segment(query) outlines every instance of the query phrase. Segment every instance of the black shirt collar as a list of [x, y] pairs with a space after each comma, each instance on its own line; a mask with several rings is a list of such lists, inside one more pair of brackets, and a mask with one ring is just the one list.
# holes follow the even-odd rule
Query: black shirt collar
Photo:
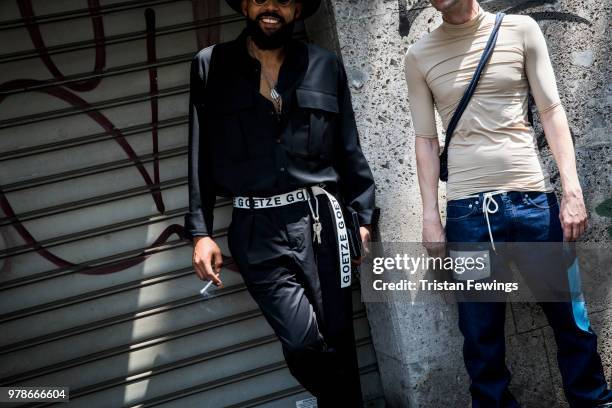
[[[282, 66], [277, 87], [279, 92], [283, 95], [294, 88], [302, 80], [308, 65], [308, 52], [307, 47], [303, 42], [292, 39], [285, 47], [285, 59]], [[258, 60], [254, 58], [249, 54], [247, 41], [248, 37], [248, 30], [245, 28], [236, 39], [234, 43], [237, 56], [237, 68], [246, 76], [253, 81], [259, 80], [260, 64]], [[256, 81], [253, 86], [258, 90], [258, 84]]]

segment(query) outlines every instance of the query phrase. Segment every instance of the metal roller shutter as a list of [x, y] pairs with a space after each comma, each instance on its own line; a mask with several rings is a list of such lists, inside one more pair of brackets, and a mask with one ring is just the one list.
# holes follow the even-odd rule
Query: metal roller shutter
[[[191, 268], [191, 245], [179, 238], [187, 201], [186, 175], [188, 82], [189, 63], [197, 48], [236, 37], [243, 20], [221, 1], [113, 0], [20, 0], [0, 2], [0, 108], [0, 365], [0, 385], [70, 386], [71, 407], [295, 407], [295, 401], [309, 397], [287, 372], [278, 342], [247, 293], [229, 258], [223, 274], [226, 286], [204, 299], [197, 292], [202, 286]], [[356, 330], [366, 399], [379, 401], [382, 393], [365, 313], [355, 288]], [[221, 200], [216, 209], [216, 226], [224, 254], [229, 254], [222, 234], [230, 220], [230, 203]]]

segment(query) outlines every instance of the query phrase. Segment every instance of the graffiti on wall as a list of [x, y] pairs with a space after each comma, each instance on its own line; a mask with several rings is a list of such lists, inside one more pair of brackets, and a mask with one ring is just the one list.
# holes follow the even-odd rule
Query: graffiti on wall
[[[106, 58], [106, 40], [102, 11], [99, 0], [87, 0], [87, 13], [91, 21], [95, 54], [92, 72], [77, 74], [88, 79], [77, 80], [65, 75], [54, 62], [46, 45], [31, 0], [16, 0], [25, 27], [39, 59], [52, 76], [52, 80], [44, 81], [32, 79], [15, 79], [0, 84], [0, 105], [12, 94], [20, 91], [41, 92], [66, 102], [69, 106], [76, 108], [102, 128], [120, 147], [139, 173], [159, 213], [164, 215], [165, 209], [164, 200], [160, 185], [159, 147], [158, 132], [158, 93], [155, 12], [151, 7], [146, 9], [144, 15], [146, 23], [146, 51], [148, 71], [151, 120], [150, 127], [151, 131], [153, 175], [152, 176], [121, 130], [114, 125], [112, 120], [81, 96], [76, 94], [94, 90], [99, 86], [105, 72]], [[143, 261], [174, 236], [183, 239], [184, 231], [183, 225], [175, 224], [167, 226], [152, 243], [139, 254], [126, 259], [94, 266], [83, 264], [76, 264], [55, 254], [39, 242], [23, 223], [0, 186], [0, 205], [5, 215], [4, 221], [13, 227], [29, 248], [61, 269], [72, 269], [79, 273], [94, 274], [103, 274], [121, 271], [138, 264]], [[219, 13], [218, 3], [205, 0], [191, 0], [197, 44], [200, 48], [219, 40], [219, 31], [218, 24], [201, 24], [201, 21]]]

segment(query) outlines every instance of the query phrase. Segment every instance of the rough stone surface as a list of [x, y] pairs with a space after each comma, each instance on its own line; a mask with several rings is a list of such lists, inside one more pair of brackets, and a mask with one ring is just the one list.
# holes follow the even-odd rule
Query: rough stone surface
[[594, 61], [594, 56], [592, 50], [588, 50], [584, 51], [574, 51], [572, 54], [572, 64], [585, 67], [590, 67]]
[[[382, 208], [381, 241], [419, 241], [421, 225], [421, 206], [416, 174], [413, 133], [403, 69], [403, 58], [408, 46], [441, 23], [441, 16], [424, 0], [327, 0], [321, 13], [306, 24], [310, 37], [329, 48], [335, 48], [343, 58], [349, 78], [353, 103], [363, 148], [377, 180], [378, 205]], [[595, 208], [611, 196], [610, 147], [610, 126], [612, 98], [611, 61], [609, 48], [611, 0], [501, 1], [483, 3], [484, 8], [492, 12], [514, 8], [513, 13], [530, 14], [538, 21], [547, 39], [557, 78], [559, 90], [575, 141], [580, 177], [590, 217], [590, 228], [584, 240], [610, 243], [610, 214], [595, 212]], [[408, 302], [389, 304], [368, 304], [367, 307], [388, 407], [469, 407], [468, 382], [461, 356], [462, 338], [457, 328], [455, 307], [451, 305], [411, 306]], [[512, 304], [509, 308], [507, 324], [508, 362], [514, 374], [512, 389], [525, 407], [561, 407], [565, 404], [555, 360], [554, 341], [545, 318], [537, 306]], [[612, 370], [612, 314], [609, 303], [599, 303], [590, 309], [593, 326], [600, 336], [600, 345], [608, 379]], [[559, 192], [559, 178], [540, 126], [536, 126], [543, 157]], [[445, 200], [443, 187], [440, 191], [441, 204]]]
[[548, 407], [558, 407], [554, 384], [550, 371], [545, 339], [541, 329], [507, 337], [507, 365], [513, 376], [511, 387], [511, 392], [522, 404], [523, 408]]

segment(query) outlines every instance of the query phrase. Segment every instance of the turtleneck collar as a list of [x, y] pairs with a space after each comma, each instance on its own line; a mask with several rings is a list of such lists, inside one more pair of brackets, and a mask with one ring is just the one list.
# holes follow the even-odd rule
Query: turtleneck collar
[[486, 13], [479, 3], [478, 10], [476, 16], [466, 22], [459, 24], [452, 24], [448, 22], [443, 20], [442, 24], [442, 28], [451, 32], [469, 31], [478, 27], [481, 23], [485, 17]]

